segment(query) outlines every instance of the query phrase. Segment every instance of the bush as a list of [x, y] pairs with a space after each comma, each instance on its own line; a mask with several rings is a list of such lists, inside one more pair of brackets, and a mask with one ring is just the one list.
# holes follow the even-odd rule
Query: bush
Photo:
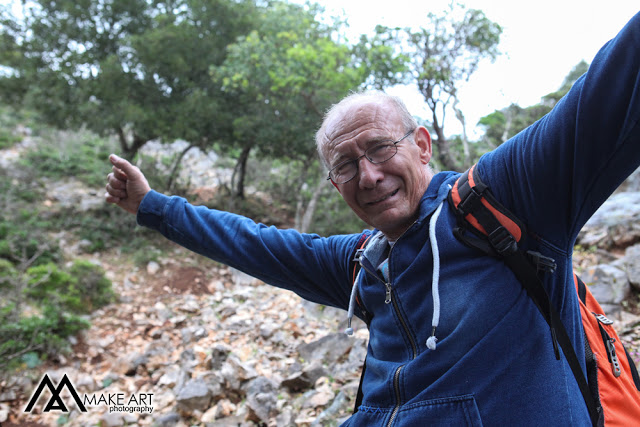
[[4, 216], [0, 213], [0, 259], [4, 259], [16, 263], [20, 260], [27, 260], [33, 257], [37, 259], [33, 262], [37, 265], [61, 261], [61, 255], [60, 248], [49, 239], [43, 231], [48, 227], [48, 223], [41, 218], [36, 211], [23, 209], [11, 218]]
[[11, 287], [18, 275], [17, 271], [12, 263], [4, 259], [0, 259], [0, 290], [5, 289]]
[[22, 161], [23, 166], [35, 170], [39, 176], [60, 179], [75, 177], [93, 187], [102, 187], [105, 182], [105, 177], [109, 170], [108, 161], [108, 155], [115, 150], [115, 144], [113, 140], [100, 137], [88, 131], [69, 132], [63, 131], [52, 131], [42, 139], [46, 142], [39, 144], [32, 150], [28, 151]]
[[21, 360], [29, 365], [34, 365], [34, 358], [38, 360], [68, 349], [68, 338], [91, 325], [79, 316], [114, 301], [115, 297], [109, 280], [105, 276], [101, 268], [86, 261], [78, 260], [66, 271], [53, 263], [38, 265], [21, 272], [7, 260], [0, 260], [0, 286], [8, 284], [12, 285], [0, 297], [0, 364], [0, 368], [9, 369], [17, 367]]
[[30, 268], [26, 272], [29, 279], [29, 285], [26, 291], [26, 295], [35, 302], [48, 305], [53, 305], [74, 313], [88, 313], [113, 301], [115, 297], [109, 280], [104, 277], [104, 272], [101, 268], [86, 261], [76, 260], [67, 272], [60, 270], [58, 266], [51, 263]]
[[117, 299], [112, 289], [112, 283], [104, 275], [104, 270], [100, 267], [84, 260], [75, 260], [69, 271], [70, 275], [74, 278], [82, 294], [81, 298], [85, 308], [89, 312], [113, 302]]
[[69, 346], [68, 338], [89, 327], [89, 323], [77, 316], [67, 313], [52, 305], [48, 305], [44, 309], [42, 315], [35, 315], [21, 318], [13, 322], [9, 313], [11, 306], [0, 310], [0, 368], [14, 368], [17, 363], [18, 357], [29, 353], [36, 352], [43, 358], [61, 352], [67, 351]]
[[22, 139], [21, 137], [10, 132], [5, 129], [0, 128], [0, 149], [8, 148], [21, 141]]

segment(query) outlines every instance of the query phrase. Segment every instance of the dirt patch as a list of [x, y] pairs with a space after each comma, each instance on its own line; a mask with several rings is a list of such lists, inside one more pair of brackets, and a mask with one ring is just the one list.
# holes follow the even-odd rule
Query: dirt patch
[[207, 286], [209, 279], [204, 271], [195, 267], [185, 266], [178, 268], [171, 272], [171, 275], [167, 278], [158, 282], [154, 287], [155, 291], [160, 294], [183, 294], [202, 295], [211, 293]]

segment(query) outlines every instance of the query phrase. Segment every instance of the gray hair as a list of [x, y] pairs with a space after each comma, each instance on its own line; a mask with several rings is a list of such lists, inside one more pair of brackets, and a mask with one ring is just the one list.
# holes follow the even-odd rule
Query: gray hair
[[326, 137], [326, 125], [330, 119], [339, 114], [344, 114], [352, 107], [357, 104], [362, 104], [366, 102], [377, 104], [388, 104], [399, 113], [404, 127], [407, 132], [418, 127], [416, 119], [411, 115], [403, 101], [399, 97], [393, 96], [381, 91], [364, 91], [353, 93], [347, 96], [340, 101], [329, 108], [326, 113], [321, 126], [316, 133], [316, 144], [319, 157], [326, 168], [331, 169], [325, 155], [325, 147], [328, 140]]

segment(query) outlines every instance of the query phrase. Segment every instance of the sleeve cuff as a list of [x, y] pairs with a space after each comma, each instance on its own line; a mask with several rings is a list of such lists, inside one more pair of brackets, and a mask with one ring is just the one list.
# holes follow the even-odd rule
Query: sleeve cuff
[[150, 190], [145, 196], [141, 202], [137, 212], [136, 219], [138, 225], [157, 230], [161, 230], [165, 210], [171, 199], [171, 197], [165, 195], [157, 192], [154, 190]]

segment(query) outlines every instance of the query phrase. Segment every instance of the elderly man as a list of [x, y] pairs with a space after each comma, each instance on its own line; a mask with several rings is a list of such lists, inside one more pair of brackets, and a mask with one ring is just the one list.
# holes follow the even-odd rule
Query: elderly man
[[[151, 190], [141, 172], [124, 160], [112, 155], [113, 171], [108, 177], [107, 200], [136, 215], [139, 223], [196, 252], [251, 274], [267, 283], [293, 291], [312, 301], [341, 308], [370, 321], [370, 340], [362, 388], [364, 399], [346, 425], [546, 425], [590, 425], [587, 409], [565, 357], [557, 361], [547, 324], [512, 272], [501, 260], [485, 256], [455, 239], [456, 217], [446, 198], [459, 173], [449, 172], [433, 173], [429, 165], [432, 153], [430, 135], [424, 127], [418, 126], [400, 100], [377, 92], [351, 95], [330, 109], [317, 135], [318, 150], [329, 171], [329, 179], [356, 214], [375, 229], [358, 234], [324, 237], [264, 226], [237, 215], [190, 205], [182, 198], [165, 196]], [[595, 58], [589, 70], [547, 116], [478, 161], [477, 171], [499, 200], [525, 223], [530, 235], [523, 247], [554, 259], [558, 269], [544, 275], [544, 285], [576, 349], [585, 348], [578, 301], [573, 288], [571, 254], [578, 231], [598, 207], [640, 163], [640, 15], [636, 16]], [[352, 290], [352, 258], [362, 235], [372, 235], [359, 261], [363, 268]]]

